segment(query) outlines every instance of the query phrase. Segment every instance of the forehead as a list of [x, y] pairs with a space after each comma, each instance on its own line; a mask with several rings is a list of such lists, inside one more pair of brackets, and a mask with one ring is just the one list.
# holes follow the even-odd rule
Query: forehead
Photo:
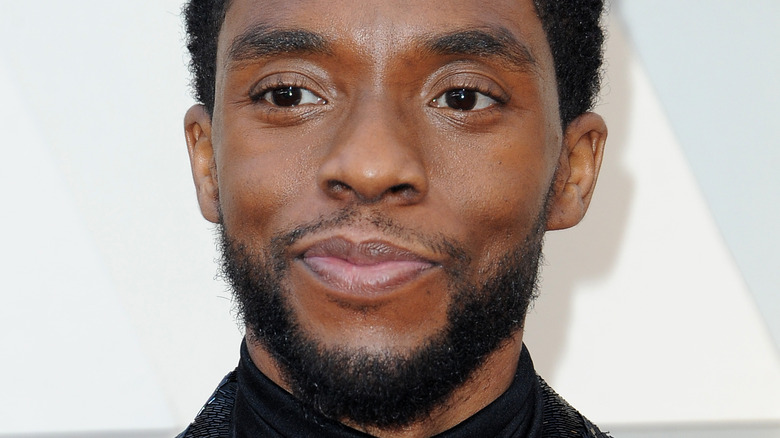
[[421, 51], [419, 41], [440, 35], [475, 30], [497, 35], [507, 35], [526, 50], [542, 74], [554, 78], [552, 59], [544, 32], [531, 0], [413, 0], [399, 1], [377, 0], [232, 0], [220, 33], [218, 51], [218, 65], [224, 67], [229, 60], [230, 48], [237, 39], [254, 29], [292, 29], [309, 31], [321, 36], [333, 47], [360, 53], [364, 60], [377, 63], [407, 52]]

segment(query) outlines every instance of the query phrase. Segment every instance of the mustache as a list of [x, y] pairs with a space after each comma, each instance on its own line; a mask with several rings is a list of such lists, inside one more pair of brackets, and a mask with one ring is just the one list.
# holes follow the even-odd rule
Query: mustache
[[352, 206], [347, 206], [333, 213], [299, 225], [288, 231], [279, 232], [271, 238], [270, 244], [271, 252], [278, 256], [284, 254], [285, 250], [306, 236], [332, 229], [350, 227], [360, 227], [364, 229], [373, 229], [383, 234], [405, 242], [412, 240], [422, 245], [435, 254], [445, 255], [459, 264], [466, 265], [470, 263], [471, 259], [458, 241], [441, 233], [424, 233], [415, 229], [402, 225], [390, 217], [378, 211], [364, 212]]

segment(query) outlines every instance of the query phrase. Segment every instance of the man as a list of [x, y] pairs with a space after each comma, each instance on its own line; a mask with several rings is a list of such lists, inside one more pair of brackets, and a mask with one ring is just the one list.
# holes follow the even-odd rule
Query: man
[[231, 285], [247, 331], [238, 368], [228, 375], [183, 437], [359, 436], [436, 437], [606, 437], [537, 377], [522, 341], [524, 316], [533, 296], [544, 231], [577, 225], [587, 210], [598, 172], [607, 131], [602, 119], [589, 111], [597, 91], [601, 57], [601, 1], [511, 0], [393, 1], [273, 0], [190, 1], [185, 10], [195, 89], [199, 102], [185, 116], [186, 137], [201, 213], [220, 230], [224, 275]]

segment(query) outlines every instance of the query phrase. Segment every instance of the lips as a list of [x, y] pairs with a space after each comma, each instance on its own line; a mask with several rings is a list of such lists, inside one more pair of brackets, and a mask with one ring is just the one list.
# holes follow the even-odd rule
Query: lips
[[301, 260], [318, 279], [334, 289], [346, 294], [369, 298], [379, 296], [415, 279], [425, 271], [435, 266], [434, 263], [410, 251], [379, 240], [372, 240], [355, 243], [340, 237], [333, 237], [316, 243], [304, 251]]

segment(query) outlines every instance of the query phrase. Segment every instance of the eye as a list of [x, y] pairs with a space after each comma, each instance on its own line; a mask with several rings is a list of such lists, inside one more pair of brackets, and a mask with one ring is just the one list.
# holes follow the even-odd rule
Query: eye
[[437, 108], [444, 108], [446, 107], [457, 110], [464, 111], [478, 110], [490, 107], [499, 101], [475, 90], [466, 88], [452, 89], [445, 92], [432, 100], [431, 105]]
[[271, 89], [262, 93], [260, 99], [268, 102], [273, 105], [280, 107], [292, 107], [307, 104], [323, 104], [327, 103], [326, 101], [305, 88], [290, 86], [284, 86]]

